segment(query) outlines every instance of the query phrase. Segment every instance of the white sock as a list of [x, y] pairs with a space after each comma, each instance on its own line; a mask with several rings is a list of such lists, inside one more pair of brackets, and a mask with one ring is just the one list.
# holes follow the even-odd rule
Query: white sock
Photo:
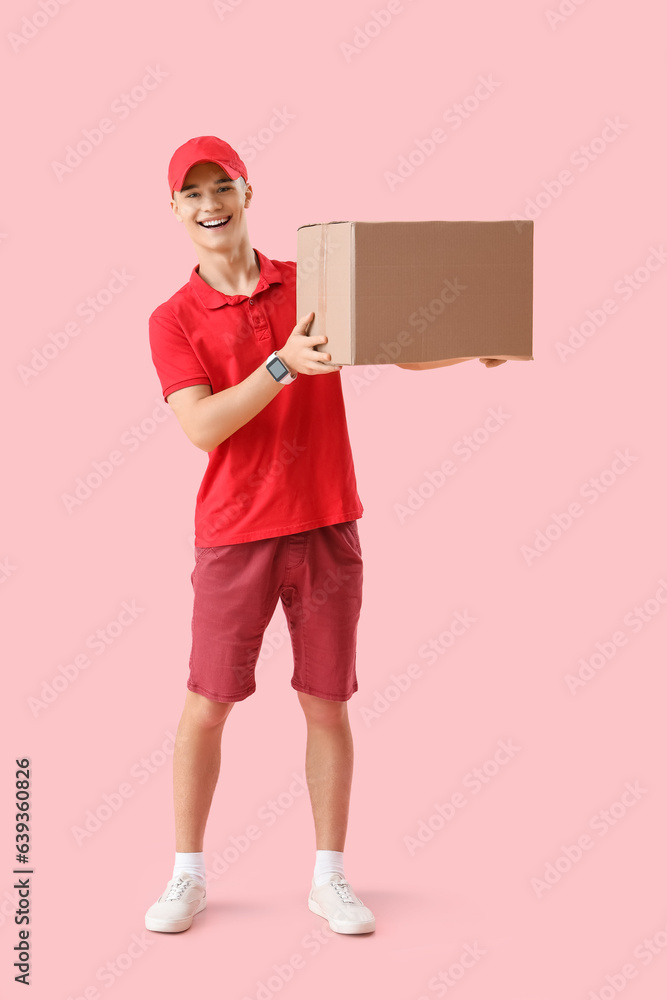
[[206, 873], [203, 852], [189, 853], [183, 853], [175, 852], [175, 863], [172, 878], [186, 872], [199, 878], [201, 882], [206, 882]]
[[325, 884], [333, 873], [338, 873], [345, 879], [343, 863], [343, 852], [320, 850], [316, 850], [316, 860], [314, 872], [315, 885], [318, 886]]

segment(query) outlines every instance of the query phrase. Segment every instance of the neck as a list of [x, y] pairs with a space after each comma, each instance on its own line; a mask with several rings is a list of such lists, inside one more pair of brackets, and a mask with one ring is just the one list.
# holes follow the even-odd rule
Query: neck
[[259, 262], [248, 239], [229, 250], [212, 252], [198, 246], [199, 268], [199, 275], [209, 285], [222, 293], [230, 295], [240, 294], [251, 295], [257, 285], [260, 274]]

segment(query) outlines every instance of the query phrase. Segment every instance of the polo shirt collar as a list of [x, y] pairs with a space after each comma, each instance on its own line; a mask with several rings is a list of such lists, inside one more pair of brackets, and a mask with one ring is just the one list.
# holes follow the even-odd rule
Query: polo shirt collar
[[[199, 276], [199, 264], [192, 269], [190, 283], [197, 296], [205, 307], [213, 309], [226, 305], [235, 305], [249, 298], [247, 295], [227, 295], [212, 287]], [[253, 294], [257, 294], [269, 288], [271, 284], [282, 283], [282, 277], [276, 266], [264, 255], [253, 247], [259, 261], [260, 273], [259, 281]]]

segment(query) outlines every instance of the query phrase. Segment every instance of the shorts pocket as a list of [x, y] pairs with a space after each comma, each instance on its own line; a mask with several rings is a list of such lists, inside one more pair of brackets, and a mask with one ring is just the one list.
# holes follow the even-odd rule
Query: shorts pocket
[[341, 527], [357, 555], [361, 557], [362, 553], [357, 523], [356, 519], [341, 523]]

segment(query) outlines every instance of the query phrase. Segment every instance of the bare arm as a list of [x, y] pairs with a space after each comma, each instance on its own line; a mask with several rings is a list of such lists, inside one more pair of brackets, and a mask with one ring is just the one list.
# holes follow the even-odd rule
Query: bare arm
[[[430, 362], [397, 364], [398, 367], [415, 370], [423, 370], [457, 364], [468, 360], [472, 360], [476, 358], [460, 358], [454, 359]], [[490, 358], [479, 358], [477, 359], [487, 367], [494, 367], [505, 362], [506, 359]]]
[[[169, 394], [167, 399], [188, 438], [201, 450], [210, 452], [256, 415], [280, 392], [289, 390], [289, 384], [277, 383], [263, 363], [242, 382], [213, 394], [210, 385], [204, 384], [186, 387]], [[338, 371], [341, 367], [326, 363], [331, 360], [330, 355], [315, 351], [312, 345], [326, 343], [326, 336], [308, 337], [305, 333], [315, 313], [310, 313], [298, 322], [278, 355], [289, 369], [305, 375], [322, 374]]]
[[204, 384], [186, 387], [169, 394], [167, 400], [189, 439], [201, 450], [209, 452], [263, 409], [285, 386], [274, 380], [263, 364], [240, 383], [213, 394], [210, 385]]
[[397, 364], [398, 367], [414, 370], [423, 370], [453, 365], [468, 360], [472, 360], [469, 358], [458, 358], [460, 359], [455, 359], [436, 361], [432, 362], [412, 363]]

